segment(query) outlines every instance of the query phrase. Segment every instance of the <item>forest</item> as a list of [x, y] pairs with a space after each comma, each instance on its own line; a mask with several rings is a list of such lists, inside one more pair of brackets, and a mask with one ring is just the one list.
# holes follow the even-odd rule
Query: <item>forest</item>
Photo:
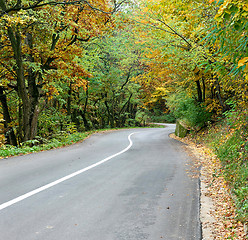
[[248, 0], [63, 0], [0, 0], [0, 144], [2, 157], [18, 154], [25, 145], [34, 148], [44, 144], [54, 146], [59, 142], [64, 141], [74, 142], [80, 140], [81, 134], [88, 134], [91, 130], [101, 129], [144, 126], [149, 122], [168, 122], [173, 123], [178, 119], [188, 126], [192, 134], [198, 135], [207, 130], [206, 139], [212, 135], [211, 145], [222, 162], [225, 176], [235, 196], [238, 209], [238, 219], [245, 222], [248, 216], [248, 38]]

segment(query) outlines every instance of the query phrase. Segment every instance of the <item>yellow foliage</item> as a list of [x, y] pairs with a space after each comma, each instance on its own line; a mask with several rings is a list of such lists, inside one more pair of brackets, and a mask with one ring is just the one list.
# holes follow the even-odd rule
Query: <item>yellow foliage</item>
[[247, 64], [248, 62], [248, 57], [245, 57], [241, 59], [238, 63], [238, 67], [241, 67]]
[[4, 122], [2, 114], [0, 114], [0, 147], [5, 143], [4, 128], [3, 122]]
[[248, 17], [248, 7], [247, 0], [225, 0], [220, 7], [216, 16], [215, 15], [215, 19], [219, 19], [220, 20], [222, 16], [226, 13], [230, 14], [233, 13], [231, 9], [234, 6], [238, 7], [239, 11], [238, 10], [235, 14], [235, 18], [238, 19], [242, 17], [247, 19]]

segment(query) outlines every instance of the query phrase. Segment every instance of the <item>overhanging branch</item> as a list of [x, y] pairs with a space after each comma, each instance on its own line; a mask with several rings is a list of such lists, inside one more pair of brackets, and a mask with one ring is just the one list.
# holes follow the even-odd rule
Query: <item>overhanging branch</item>
[[21, 5], [19, 1], [17, 2], [19, 3], [14, 6], [15, 7], [7, 8], [5, 3], [4, 0], [0, 0], [1, 13], [0, 16], [2, 16], [10, 12], [17, 12], [21, 10], [25, 10], [34, 9], [41, 7], [51, 5], [49, 6], [64, 5], [70, 5], [85, 4], [87, 5], [93, 10], [101, 12], [105, 14], [112, 14], [117, 11], [118, 11], [121, 5], [127, 1], [125, 0], [124, 0], [119, 3], [118, 4], [115, 0], [114, 3], [113, 10], [109, 12], [92, 5], [89, 1], [85, 0], [81, 0], [69, 1], [71, 0], [63, 1], [50, 1], [38, 0], [34, 3], [26, 6]]

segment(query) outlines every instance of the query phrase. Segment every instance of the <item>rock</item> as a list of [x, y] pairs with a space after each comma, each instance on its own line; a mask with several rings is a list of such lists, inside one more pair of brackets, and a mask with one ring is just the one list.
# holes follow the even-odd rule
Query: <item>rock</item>
[[175, 135], [181, 138], [183, 138], [187, 135], [189, 131], [186, 126], [183, 125], [180, 120], [177, 120], [176, 122], [176, 126]]

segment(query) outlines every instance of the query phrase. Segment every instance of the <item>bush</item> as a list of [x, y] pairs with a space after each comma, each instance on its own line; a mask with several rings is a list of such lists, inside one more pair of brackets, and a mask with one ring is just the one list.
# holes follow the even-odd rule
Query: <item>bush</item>
[[46, 140], [39, 138], [22, 143], [20, 147], [16, 147], [9, 145], [3, 145], [0, 149], [0, 156], [3, 158], [12, 156], [21, 155], [34, 152], [56, 148], [63, 146], [72, 144], [80, 141], [87, 137], [90, 134], [94, 132], [94, 131], [90, 132], [84, 132], [82, 133], [78, 132], [70, 133], [64, 132], [60, 132], [53, 138], [49, 140]]
[[233, 194], [236, 205], [237, 211], [237, 218], [242, 221], [246, 221], [248, 218], [248, 189], [247, 185], [248, 179], [248, 142], [247, 119], [247, 110], [239, 111], [233, 109], [223, 115], [227, 118], [219, 124], [217, 130], [211, 129], [205, 142], [209, 144], [215, 151], [217, 155], [221, 162], [223, 169], [223, 174], [230, 187]]
[[171, 113], [164, 113], [158, 116], [152, 116], [150, 117], [151, 121], [151, 122], [162, 123], [175, 123], [176, 120], [174, 115]]
[[196, 102], [196, 101], [189, 96], [183, 91], [182, 92], [176, 93], [172, 95], [172, 96], [168, 98], [168, 105], [173, 115], [178, 119], [182, 120], [188, 125], [193, 128], [201, 128], [205, 126], [207, 122], [211, 119], [211, 114], [205, 110], [204, 105]]

